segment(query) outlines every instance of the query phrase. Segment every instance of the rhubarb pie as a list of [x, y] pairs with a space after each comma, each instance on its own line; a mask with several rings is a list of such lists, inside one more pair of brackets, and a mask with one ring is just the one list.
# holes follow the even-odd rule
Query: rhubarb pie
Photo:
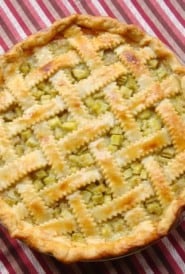
[[155, 38], [149, 36], [135, 26], [122, 24], [115, 20], [107, 17], [96, 17], [85, 15], [73, 15], [56, 22], [47, 30], [33, 35], [24, 41], [16, 45], [8, 52], [0, 58], [0, 219], [12, 236], [22, 240], [40, 251], [51, 255], [64, 262], [73, 262], [83, 260], [91, 260], [123, 255], [151, 243], [167, 234], [176, 221], [185, 204], [185, 69], [171, 51]]

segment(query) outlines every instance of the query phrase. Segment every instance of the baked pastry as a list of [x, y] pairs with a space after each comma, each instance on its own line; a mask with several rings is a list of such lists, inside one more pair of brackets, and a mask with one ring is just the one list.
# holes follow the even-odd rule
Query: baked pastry
[[173, 54], [158, 40], [147, 35], [133, 25], [126, 25], [107, 17], [96, 17], [85, 15], [74, 15], [56, 22], [47, 30], [33, 35], [15, 46], [0, 59], [0, 154], [1, 158], [0, 177], [0, 220], [8, 229], [12, 236], [21, 239], [42, 252], [51, 254], [63, 262], [98, 259], [126, 254], [131, 251], [148, 244], [167, 234], [185, 203], [185, 69]]

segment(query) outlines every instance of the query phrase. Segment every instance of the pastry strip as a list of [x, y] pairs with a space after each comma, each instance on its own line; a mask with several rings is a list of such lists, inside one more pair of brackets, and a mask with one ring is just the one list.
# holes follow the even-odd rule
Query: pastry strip
[[167, 131], [164, 129], [162, 129], [151, 135], [147, 137], [140, 140], [125, 148], [123, 148], [117, 152], [118, 159], [117, 159], [120, 165], [124, 166], [130, 162], [145, 156], [171, 143], [171, 141]]
[[93, 46], [96, 50], [107, 49], [111, 49], [118, 46], [120, 43], [124, 42], [124, 38], [123, 38], [119, 35], [106, 32], [108, 33], [102, 33], [97, 36], [98, 37], [93, 37]]
[[161, 203], [164, 207], [168, 206], [168, 205], [172, 200], [174, 197], [172, 196], [174, 196], [168, 181], [163, 172], [157, 161], [156, 162], [152, 156], [146, 157], [148, 158], [143, 159], [142, 163], [143, 163], [145, 168], [148, 173], [149, 177], [150, 178], [154, 188], [155, 189]]
[[124, 212], [136, 206], [136, 204], [143, 201], [149, 197], [154, 193], [152, 188], [150, 184], [146, 181], [136, 187], [128, 193], [120, 197], [114, 199], [110, 202], [105, 205], [99, 206], [98, 206], [92, 210], [92, 214], [97, 221], [100, 222], [104, 221], [111, 218], [111, 217], [116, 216], [120, 213]]
[[[34, 151], [21, 157], [22, 158], [16, 159], [14, 160], [2, 168], [0, 168], [0, 190], [6, 189], [16, 181], [22, 177], [29, 172], [36, 170], [47, 165], [47, 163], [43, 155], [40, 150], [36, 150]], [[12, 170], [15, 172], [10, 172]]]
[[16, 186], [18, 192], [21, 196], [23, 200], [31, 215], [37, 223], [43, 222], [48, 220], [51, 219], [51, 213], [44, 203], [44, 202], [39, 196], [37, 192], [34, 188], [32, 182], [32, 181], [26, 179], [24, 180]]
[[48, 187], [40, 191], [40, 194], [45, 200], [48, 204], [51, 204], [71, 193], [74, 192], [81, 187], [96, 181], [96, 180], [100, 180], [101, 176], [99, 172], [95, 169], [83, 169], [78, 172], [59, 181], [58, 183]]
[[50, 165], [51, 165], [58, 176], [64, 175], [66, 170], [65, 169], [65, 165], [64, 160], [62, 156], [59, 152], [57, 147], [57, 143], [56, 143], [51, 131], [48, 126], [46, 122], [42, 122], [36, 125], [35, 124], [34, 130], [36, 137], [38, 140], [41, 146], [41, 147], [45, 154]]
[[58, 219], [53, 219], [48, 222], [46, 222], [40, 225], [39, 227], [45, 231], [46, 231], [51, 234], [55, 235], [59, 235], [67, 233], [70, 233], [75, 230], [75, 223], [74, 219], [69, 217], [64, 219], [59, 217]]
[[2, 90], [0, 93], [0, 111], [3, 111], [4, 110], [14, 102], [15, 102], [15, 98], [12, 95], [8, 90]]
[[105, 114], [99, 117], [99, 119], [93, 119], [89, 122], [88, 120], [84, 121], [84, 125], [80, 127], [75, 131], [69, 134], [59, 141], [58, 144], [59, 149], [65, 154], [68, 154], [74, 151], [75, 151], [82, 146], [90, 142], [90, 141], [104, 133], [113, 126], [114, 122], [112, 114], [108, 113], [105, 113]]
[[36, 123], [55, 115], [56, 114], [63, 111], [65, 107], [63, 102], [60, 97], [56, 97], [56, 98], [47, 103], [42, 105], [38, 105], [36, 104], [31, 107], [24, 112], [23, 116], [18, 118], [11, 122], [6, 124], [6, 127], [9, 135], [12, 136], [17, 134], [23, 130], [35, 124]]
[[31, 92], [28, 87], [27, 84], [23, 78], [21, 74], [18, 73], [13, 75], [7, 80], [7, 86], [11, 92], [14, 97], [15, 95], [15, 97], [23, 109], [26, 109], [34, 105], [35, 103], [35, 101], [32, 95], [31, 96]]
[[92, 93], [102, 88], [115, 80], [122, 74], [126, 73], [127, 70], [123, 66], [120, 62], [118, 62], [108, 66], [103, 66], [100, 68], [98, 68], [92, 72], [88, 78], [80, 81], [76, 86], [77, 89], [81, 97], [83, 97], [87, 96]]
[[99, 139], [90, 144], [91, 150], [98, 164], [102, 170], [102, 172], [104, 175], [106, 180], [110, 186], [112, 190], [116, 197], [117, 196], [122, 195], [125, 191], [125, 186], [126, 182], [125, 182], [120, 169], [117, 165], [117, 164], [110, 152], [106, 149], [103, 139]]
[[87, 237], [95, 235], [97, 235], [97, 231], [95, 222], [94, 222], [93, 218], [88, 211], [81, 197], [81, 195], [77, 192], [68, 197], [68, 198], [70, 205], [77, 219], [77, 221], [83, 232]]
[[141, 75], [146, 74], [151, 74], [145, 66], [143, 62], [142, 63], [143, 58], [140, 58], [132, 47], [128, 45], [120, 45], [115, 51], [118, 55], [121, 61], [128, 66], [128, 67], [134, 75], [138, 77]]
[[184, 173], [185, 169], [185, 151], [182, 152], [176, 155], [176, 157], [168, 162], [167, 166], [164, 167], [164, 172], [169, 181], [171, 182], [175, 180], [177, 178], [182, 174]]
[[131, 113], [128, 109], [126, 105], [126, 103], [122, 97], [115, 83], [112, 83], [110, 84], [104, 88], [104, 93], [106, 98], [110, 105], [113, 112], [117, 118], [120, 122], [122, 127], [125, 132], [126, 135], [130, 141], [135, 141], [141, 138], [141, 134], [139, 130], [138, 126], [134, 118]]
[[173, 96], [179, 92], [179, 84], [177, 80], [174, 76], [170, 76], [161, 83], [162, 84], [156, 83], [152, 84], [152, 86], [147, 90], [140, 91], [133, 96], [130, 100], [128, 104], [129, 106], [128, 105], [129, 110], [133, 111], [134, 113], [135, 114], [147, 108], [152, 106], [159, 101], [167, 97]]
[[172, 105], [168, 99], [165, 99], [158, 105], [156, 109], [159, 114], [167, 127], [169, 131], [173, 142], [178, 152], [185, 150], [185, 124], [181, 118], [177, 113]]
[[2, 121], [0, 121], [0, 154], [3, 159], [5, 162], [9, 162], [14, 161], [12, 160], [16, 158], [16, 154], [13, 148], [13, 146], [12, 146], [7, 134], [6, 129], [5, 131], [4, 125]]
[[101, 59], [95, 50], [95, 48], [92, 43], [91, 40], [84, 36], [80, 28], [76, 26], [74, 26], [70, 28], [65, 32], [64, 36], [68, 38], [69, 43], [74, 47], [82, 58], [83, 60], [91, 70], [93, 70], [102, 65], [102, 63]]
[[47, 63], [41, 67], [38, 68], [29, 73], [25, 78], [26, 83], [28, 83], [28, 87], [30, 88], [39, 82], [47, 78], [53, 74], [57, 69], [61, 68], [65, 68], [73, 66], [79, 63], [79, 59], [80, 60], [77, 54], [73, 51], [69, 51], [69, 52], [62, 55]]
[[[79, 120], [82, 116], [88, 116], [88, 114], [87, 110], [84, 105], [74, 85], [71, 84], [64, 73], [65, 72], [59, 71], [52, 82], [53, 82], [54, 86], [59, 93], [62, 97], [67, 106], [68, 106], [69, 110], [75, 118]], [[69, 91], [70, 89], [70, 93]]]

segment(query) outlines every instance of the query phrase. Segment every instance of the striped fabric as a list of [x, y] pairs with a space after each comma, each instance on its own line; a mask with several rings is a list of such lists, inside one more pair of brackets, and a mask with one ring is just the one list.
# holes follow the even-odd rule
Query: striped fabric
[[[14, 44], [40, 29], [50, 26], [54, 20], [75, 13], [86, 13], [96, 15], [107, 15], [114, 17], [123, 22], [132, 23], [138, 25], [150, 34], [158, 37], [176, 53], [183, 62], [185, 62], [185, 0], [85, 0], [8, 0], [0, 0], [0, 55], [6, 51]], [[43, 255], [29, 248], [22, 243], [11, 238], [3, 227], [0, 225], [0, 273], [5, 274], [37, 273], [42, 274], [46, 273], [51, 274], [63, 273], [66, 274], [91, 274], [98, 273], [105, 274], [138, 273], [147, 274], [158, 273], [164, 274], [168, 273], [185, 274], [185, 217], [179, 226], [169, 234], [169, 236], [159, 241], [154, 245], [135, 255], [113, 261], [89, 263], [82, 263], [65, 265], [48, 256]]]

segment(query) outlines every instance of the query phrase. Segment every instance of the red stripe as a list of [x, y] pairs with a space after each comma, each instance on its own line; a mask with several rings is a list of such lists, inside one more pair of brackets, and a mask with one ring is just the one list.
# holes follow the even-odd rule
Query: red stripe
[[1, 237], [0, 240], [1, 251], [5, 254], [8, 254], [7, 259], [10, 265], [12, 265], [14, 267], [14, 271], [17, 273], [23, 273], [23, 272], [19, 266], [19, 265], [12, 254], [11, 253], [12, 248], [9, 249], [9, 244], [8, 246], [6, 241], [4, 241], [4, 237]]
[[33, 254], [36, 259], [39, 263], [40, 265], [47, 274], [52, 274], [54, 273], [50, 271], [50, 270], [43, 259], [43, 255], [42, 254], [35, 251], [32, 251]]
[[77, 13], [81, 13], [81, 11], [76, 3], [76, 1], [74, 0], [69, 1], [71, 2], [71, 4], [76, 11]]
[[8, 46], [2, 38], [1, 36], [0, 38], [0, 44], [4, 51], [6, 51], [10, 48]]
[[183, 0], [177, 0], [177, 1], [182, 8], [184, 11], [185, 9], [185, 1]]
[[174, 248], [175, 250], [176, 248], [176, 251], [181, 258], [183, 262], [184, 258], [185, 260], [185, 252], [178, 243], [178, 241], [174, 238], [172, 234], [169, 234], [168, 236], [168, 240], [170, 241]]
[[[100, 3], [109, 16], [115, 17], [114, 12], [112, 8], [115, 7], [127, 22], [132, 22], [138, 24], [140, 23], [135, 17], [133, 13], [126, 5], [126, 0], [121, 4], [121, 0], [113, 1], [101, 0]], [[128, 274], [126, 270], [118, 266], [117, 262], [113, 264], [115, 269], [107, 269], [104, 263], [88, 264], [77, 264], [80, 268], [81, 273], [87, 274], [96, 273], [108, 274], [114, 271], [119, 274], [124, 273]], [[18, 244], [8, 243], [8, 239], [6, 242], [10, 252], [14, 249], [17, 253], [12, 255], [18, 260], [18, 265], [22, 263], [22, 270], [24, 265], [25, 269], [31, 273], [38, 273], [29, 261], [22, 248]], [[34, 8], [29, 6], [28, 1], [16, 0], [19, 4], [21, 9], [26, 10], [25, 14], [36, 27], [38, 29], [44, 26], [45, 28], [45, 23]], [[138, 11], [152, 29], [161, 39], [167, 43], [165, 36], [156, 26], [143, 8], [141, 3], [143, 2], [134, 0], [132, 2]], [[158, 258], [164, 258], [160, 255], [161, 250], [165, 255], [164, 262], [169, 273], [175, 273], [179, 274], [183, 272], [177, 268], [174, 262], [170, 257], [168, 253], [172, 253], [174, 249], [167, 247], [167, 251], [162, 247], [158, 253]], [[120, 264], [127, 265], [131, 273], [146, 273], [142, 266], [137, 262], [135, 256], [131, 256], [129, 259], [119, 260]], [[21, 17], [21, 13], [16, 9], [14, 8], [12, 0], [8, 0], [5, 2], [23, 29], [26, 34], [31, 33], [25, 22]], [[71, 12], [65, 6], [65, 1], [59, 0], [53, 0], [49, 2], [57, 12], [63, 17]], [[1, 25], [14, 44], [17, 40], [16, 32], [11, 30], [16, 27], [14, 25], [9, 26], [10, 20], [9, 19]], [[160, 264], [157, 265], [158, 269], [156, 269], [156, 263], [147, 250], [141, 253], [144, 257], [149, 265], [155, 273], [160, 274]], [[89, 14], [101, 14], [93, 0], [89, 3], [82, 0], [80, 3]], [[65, 266], [53, 259], [54, 264], [60, 273], [78, 273], [71, 265]], [[181, 246], [178, 241], [173, 235], [168, 237], [168, 238], [176, 250], [183, 260], [185, 257], [185, 253], [182, 248], [183, 242]], [[37, 0], [37, 2], [49, 20], [53, 21], [54, 17], [47, 5], [47, 0]], [[48, 264], [44, 261], [43, 256], [34, 252], [36, 258], [46, 273], [55, 273], [54, 270], [49, 270]], [[180, 22], [184, 24], [183, 18], [180, 15], [172, 1], [165, 0], [165, 2], [170, 9]], [[15, 271], [8, 261], [5, 255], [1, 256], [1, 250], [0, 253], [0, 260], [10, 273], [15, 273]], [[180, 38], [176, 33], [172, 34], [172, 39], [177, 41], [176, 42], [183, 51], [184, 50], [182, 37]], [[166, 17], [163, 12], [163, 17], [157, 18], [168, 32], [171, 26], [168, 22], [166, 25]], [[0, 36], [0, 44], [6, 51], [8, 48], [6, 39]], [[69, 1], [77, 12], [81, 11], [76, 0]], [[178, 230], [180, 235], [184, 238], [185, 221]], [[178, 0], [179, 5], [183, 6], [184, 1]], [[140, 11], [136, 6], [135, 1], [140, 7]], [[156, 7], [152, 7], [151, 11], [154, 12]], [[24, 261], [21, 256], [26, 256]], [[5, 18], [0, 15], [0, 19]], [[148, 6], [149, 1], [146, 1]], [[2, 237], [6, 239], [6, 236]]]
[[165, 267], [168, 272], [169, 273], [173, 273], [173, 269], [171, 264], [165, 256], [163, 252], [159, 246], [160, 245], [156, 244], [152, 246], [152, 248], [155, 252], [159, 258], [160, 258], [163, 263]]
[[28, 36], [29, 34], [30, 36], [31, 32], [25, 23], [22, 19], [18, 12], [17, 11], [9, 0], [6, 0], [6, 4], [14, 16], [16, 20], [17, 20], [24, 31]]
[[117, 269], [118, 274], [125, 274], [123, 273], [128, 274], [132, 274], [129, 269], [127, 265], [124, 260], [113, 260], [112, 263], [115, 267], [116, 271]]
[[182, 25], [183, 26], [185, 26], [185, 19], [183, 18], [182, 17], [180, 13], [178, 12], [174, 3], [168, 0], [164, 0], [164, 1], [168, 7], [172, 12], [178, 20]]
[[[97, 9], [99, 8], [95, 8], [97, 7], [93, 4], [93, 1], [89, 1], [88, 4], [90, 8], [93, 12], [94, 14], [100, 16], [101, 14], [101, 12]], [[101, 5], [100, 2], [99, 4]]]
[[116, 10], [119, 11], [120, 15], [122, 16], [122, 20], [126, 23], [131, 24], [133, 24], [132, 20], [130, 20], [130, 19], [127, 14], [128, 13], [125, 13], [124, 9], [119, 5], [119, 1], [115, 0], [114, 3]]
[[6, 257], [3, 252], [2, 253], [0, 249], [0, 263], [1, 261], [6, 268], [9, 273], [14, 274], [15, 273], [16, 274], [16, 273], [12, 266], [8, 261]]
[[104, 9], [108, 15], [114, 18], [116, 17], [112, 11], [111, 9], [111, 5], [110, 7], [106, 2], [107, 1], [101, 0], [101, 3]]
[[118, 0], [117, 3], [119, 3], [120, 7], [121, 7], [120, 11], [121, 13], [121, 9], [123, 9], [125, 13], [128, 17], [130, 21], [134, 24], [139, 25], [143, 30], [143, 28], [140, 23], [128, 7], [126, 3], [124, 1], [120, 1]]
[[131, 257], [132, 264], [134, 264], [135, 265], [138, 272], [139, 273], [143, 273], [143, 268], [137, 255], [137, 254], [133, 255]]
[[[170, 46], [172, 48], [178, 53], [178, 50], [177, 45], [182, 52], [184, 48], [184, 47], [182, 42], [174, 35], [173, 34], [168, 26], [165, 22], [166, 22], [160, 15], [158, 12], [158, 11], [153, 4], [153, 2], [151, 1], [145, 1], [145, 3], [151, 11], [152, 9], [153, 11], [154, 16], [155, 14], [156, 20], [158, 20], [163, 27], [168, 33], [168, 34], [172, 40], [170, 43]], [[166, 38], [169, 38], [167, 37], [165, 38], [158, 36], [164, 43], [169, 44], [167, 41], [166, 43]], [[177, 44], [175, 45], [174, 46], [174, 41]]]
[[[150, 267], [155, 274], [158, 269], [157, 266], [154, 261], [152, 257], [151, 257], [147, 251], [147, 248], [144, 252], [143, 250], [142, 253], [141, 253]], [[157, 273], [160, 274], [160, 273], [161, 272]]]
[[12, 23], [9, 19], [7, 15], [3, 9], [1, 9], [1, 16], [4, 21], [4, 22], [11, 33], [15, 38], [17, 42], [18, 41], [22, 40], [21, 35], [20, 37], [19, 33]]
[[[4, 228], [1, 227], [0, 230], [0, 234], [3, 240], [5, 240], [5, 242], [10, 253], [14, 259], [17, 263], [20, 269], [22, 269], [22, 270], [24, 274], [27, 268], [25, 263], [20, 256], [21, 254], [19, 256], [20, 250], [18, 246], [16, 241], [11, 238]], [[23, 255], [24, 257], [24, 254]]]
[[[166, 13], [165, 14], [163, 10], [157, 2], [156, 0], [155, 4], [155, 8], [158, 12], [163, 20], [165, 20], [165, 24], [167, 24], [167, 25], [170, 29], [174, 36], [178, 38], [178, 39], [183, 41], [184, 37], [177, 27], [176, 26], [170, 17], [170, 15], [169, 17]], [[150, 0], [148, 0], [151, 2], [154, 2]]]
[[[26, 266], [26, 268], [34, 270], [33, 274], [35, 273], [36, 274], [37, 272], [34, 265], [31, 262], [27, 256], [19, 243], [19, 242], [14, 239], [11, 238], [8, 233], [4, 230], [4, 237], [6, 237], [6, 239], [16, 251], [17, 256], [14, 256], [14, 257], [18, 264], [19, 263], [20, 268], [22, 268], [23, 267], [22, 263], [24, 263], [24, 267]], [[19, 257], [22, 260], [18, 260]], [[13, 256], [13, 253], [12, 254]]]
[[82, 1], [81, 4], [81, 6], [82, 4], [87, 13], [91, 14], [92, 15], [96, 15], [96, 12], [95, 14], [93, 9], [92, 11], [92, 8], [88, 5], [88, 1], [86, 2], [87, 1]]
[[24, 2], [24, 3], [28, 11], [32, 16], [37, 23], [38, 23], [40, 29], [41, 28], [45, 28], [46, 26], [42, 19], [37, 13], [37, 12], [34, 7], [30, 4], [29, 0], [25, 1]]
[[35, 28], [35, 30], [39, 30], [40, 29], [40, 25], [39, 24], [35, 19], [30, 12], [29, 8], [26, 6], [26, 1], [18, 0], [17, 0], [17, 4], [22, 11], [24, 12], [25, 16], [26, 17], [28, 18], [31, 23], [32, 23]]
[[1, 25], [12, 42], [13, 43], [15, 43], [21, 40], [20, 34], [19, 36], [16, 30], [12, 25], [3, 9], [1, 9], [1, 21], [2, 21]]
[[163, 274], [167, 274], [170, 272], [168, 272], [166, 267], [165, 267], [161, 256], [157, 253], [156, 252], [154, 248], [152, 247], [148, 247], [147, 250], [146, 250], [150, 257], [155, 263], [158, 269], [160, 269], [160, 272]]
[[55, 18], [49, 10], [43, 1], [44, 0], [39, 0], [38, 3], [38, 4], [42, 10], [45, 14], [48, 19], [53, 22], [54, 20], [55, 22]]
[[61, 1], [57, 1], [57, 3], [60, 8], [60, 10], [62, 10], [64, 12], [65, 16], [69, 16], [70, 14], [69, 10], [66, 8], [65, 4], [62, 4], [65, 2]]
[[169, 263], [170, 261], [171, 268], [172, 266], [175, 271], [175, 268], [177, 272], [176, 273], [180, 274], [184, 274], [181, 270], [179, 266], [171, 254], [170, 250], [166, 248], [165, 244], [164, 246], [162, 239], [158, 244], [158, 245], [166, 258]]
[[66, 16], [62, 9], [61, 8], [59, 4], [59, 1], [55, 0], [57, 1], [53, 0], [52, 3], [54, 9], [60, 14], [61, 18], [65, 17]]
[[55, 260], [54, 259], [54, 258], [48, 255], [43, 254], [42, 257], [43, 255], [43, 259], [45, 263], [52, 273], [56, 274], [60, 274], [61, 273], [55, 262], [57, 261]]
[[[147, 15], [142, 7], [143, 6], [140, 6], [137, 0], [132, 0], [134, 5], [140, 13], [141, 15], [145, 20], [154, 32], [159, 38], [160, 39], [166, 44], [170, 47], [171, 46], [168, 42], [164, 35], [160, 32], [158, 28], [156, 27], [155, 22], [152, 21], [148, 15]], [[146, 0], [145, 2], [147, 2]]]

